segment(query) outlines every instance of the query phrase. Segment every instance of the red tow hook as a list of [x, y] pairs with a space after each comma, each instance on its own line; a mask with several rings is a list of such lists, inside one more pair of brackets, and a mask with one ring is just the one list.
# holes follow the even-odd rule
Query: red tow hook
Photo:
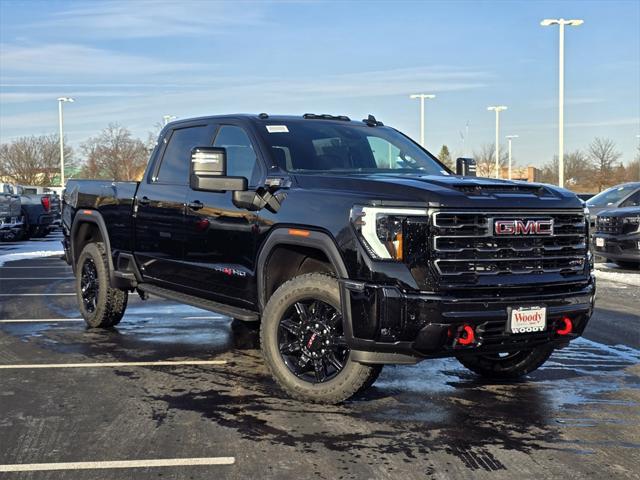
[[458, 331], [457, 342], [459, 344], [465, 346], [469, 345], [475, 342], [475, 333], [473, 328], [470, 325], [466, 324]]
[[556, 332], [559, 335], [563, 335], [561, 336], [567, 335], [572, 332], [573, 326], [571, 319], [569, 317], [565, 316], [566, 317], [563, 317], [561, 321], [562, 327], [557, 329]]

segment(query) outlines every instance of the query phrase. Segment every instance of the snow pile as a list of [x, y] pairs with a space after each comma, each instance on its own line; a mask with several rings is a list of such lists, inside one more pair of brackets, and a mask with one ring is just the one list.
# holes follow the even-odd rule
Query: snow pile
[[54, 256], [59, 256], [64, 253], [60, 239], [56, 238], [51, 240], [23, 242], [17, 245], [7, 245], [5, 249], [0, 242], [0, 268], [4, 263], [12, 261], [34, 258]]
[[633, 286], [640, 286], [640, 271], [632, 272], [623, 270], [617, 271], [615, 267], [611, 267], [610, 264], [600, 265], [596, 263], [595, 274], [597, 279], [606, 280], [620, 283]]

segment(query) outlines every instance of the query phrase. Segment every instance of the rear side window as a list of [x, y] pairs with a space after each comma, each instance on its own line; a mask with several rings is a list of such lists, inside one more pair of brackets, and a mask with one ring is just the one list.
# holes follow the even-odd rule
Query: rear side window
[[632, 195], [623, 202], [621, 206], [623, 207], [640, 206], [640, 190], [639, 190]]
[[188, 179], [191, 156], [191, 151], [194, 147], [201, 146], [207, 146], [211, 144], [210, 129], [207, 125], [188, 127], [174, 130], [171, 135], [163, 155], [159, 171], [155, 180], [160, 183], [177, 184], [188, 184]]
[[220, 128], [214, 144], [215, 147], [225, 147], [227, 155], [227, 175], [246, 177], [251, 185], [255, 185], [259, 180], [259, 169], [257, 165], [257, 157], [251, 142], [246, 132], [240, 127], [229, 125], [225, 125]]

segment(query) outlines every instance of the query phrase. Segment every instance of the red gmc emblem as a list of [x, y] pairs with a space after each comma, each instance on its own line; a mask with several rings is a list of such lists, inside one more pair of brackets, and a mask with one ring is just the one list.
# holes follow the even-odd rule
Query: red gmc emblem
[[494, 229], [495, 235], [553, 235], [554, 231], [554, 223], [552, 219], [547, 220], [529, 220], [525, 221], [521, 220], [495, 220], [494, 225]]

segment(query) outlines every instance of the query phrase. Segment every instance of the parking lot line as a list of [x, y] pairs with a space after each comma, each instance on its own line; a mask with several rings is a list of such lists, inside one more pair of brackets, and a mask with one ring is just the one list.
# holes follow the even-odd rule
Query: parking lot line
[[0, 277], [0, 280], [68, 280], [75, 279], [75, 277], [71, 276], [67, 276], [69, 277]]
[[0, 319], [0, 323], [32, 323], [61, 322], [80, 322], [85, 321], [81, 318], [48, 318], [43, 319]]
[[72, 269], [70, 268], [72, 267], [65, 264], [64, 265], [58, 266], [4, 266], [0, 267], [0, 269], [42, 269], [46, 268], [57, 269], [67, 268]]
[[159, 459], [116, 461], [66, 462], [68, 463], [46, 463], [24, 464], [16, 464], [0, 465], [0, 472], [28, 472], [39, 471], [72, 470], [109, 469], [136, 468], [190, 466], [234, 465], [235, 461], [235, 457], [198, 457], [196, 458]]
[[75, 293], [12, 293], [8, 294], [0, 294], [0, 297], [6, 297], [27, 296], [74, 296], [77, 294]]
[[223, 365], [227, 364], [227, 360], [187, 360], [185, 361], [159, 361], [125, 362], [93, 362], [53, 364], [27, 364], [5, 365], [0, 365], [0, 369], [4, 370], [15, 369], [37, 369], [60, 368], [93, 368], [114, 367], [137, 366], [189, 366], [212, 365]]

